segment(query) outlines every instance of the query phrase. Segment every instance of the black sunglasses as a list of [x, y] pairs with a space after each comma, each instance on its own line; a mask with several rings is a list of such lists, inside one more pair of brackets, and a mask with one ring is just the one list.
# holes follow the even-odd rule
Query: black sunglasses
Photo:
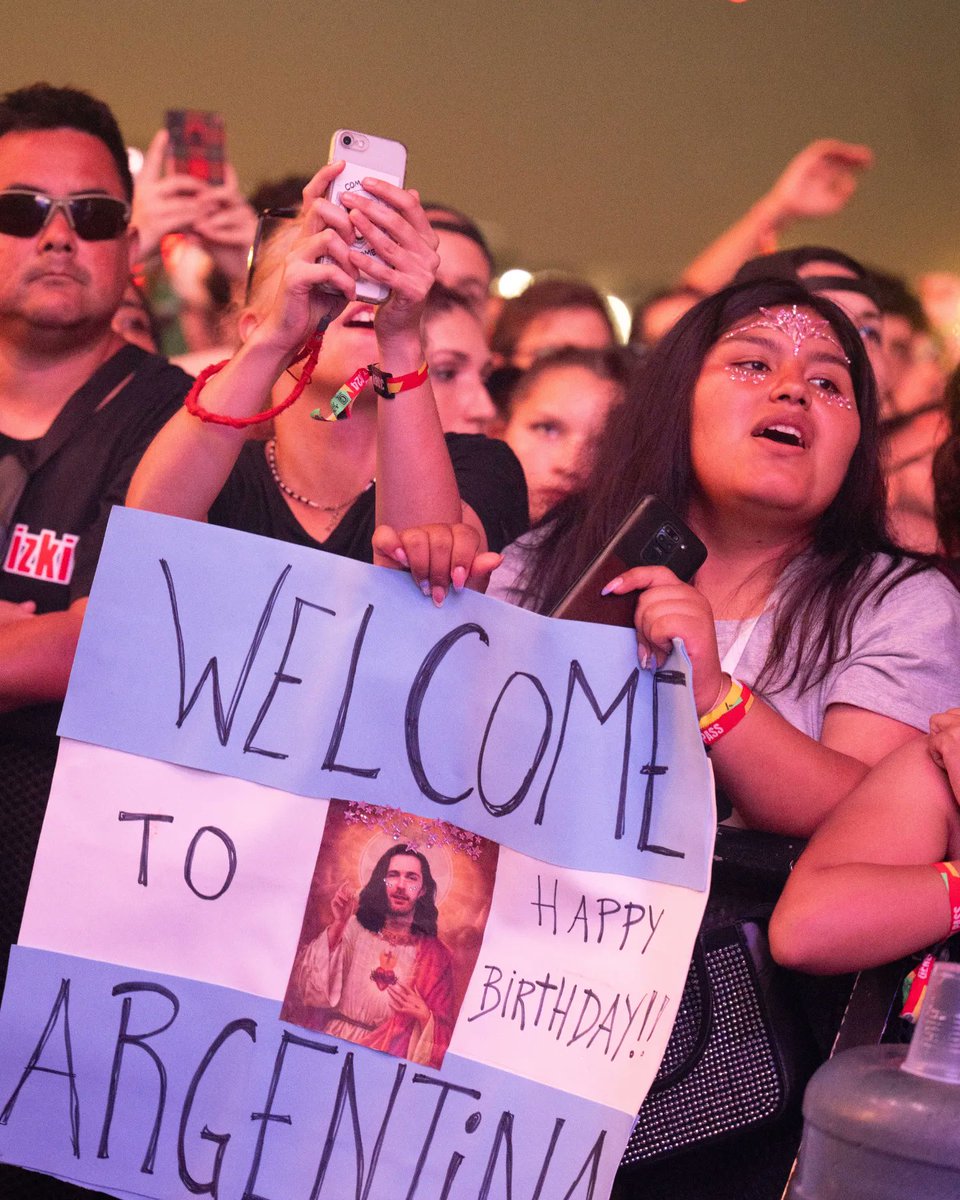
[[101, 241], [117, 238], [125, 231], [129, 223], [131, 212], [129, 204], [117, 198], [97, 193], [80, 193], [65, 197], [55, 197], [36, 189], [13, 189], [0, 191], [0, 233], [13, 237], [26, 238], [34, 237], [44, 229], [58, 209], [62, 211], [72, 230], [84, 241]]
[[252, 291], [256, 263], [262, 243], [272, 235], [277, 223], [298, 217], [302, 211], [300, 207], [292, 206], [266, 208], [259, 212], [255, 236], [248, 254], [244, 305], [249, 305]]

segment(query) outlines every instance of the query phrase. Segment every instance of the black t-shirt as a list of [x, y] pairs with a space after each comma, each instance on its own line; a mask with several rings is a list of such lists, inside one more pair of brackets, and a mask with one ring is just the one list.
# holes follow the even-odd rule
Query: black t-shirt
[[[44, 440], [24, 441], [0, 434], [0, 455], [14, 453], [30, 473], [14, 514], [9, 538], [0, 558], [0, 599], [12, 602], [35, 601], [38, 614], [61, 611], [89, 593], [111, 506], [123, 503], [131, 475], [149, 442], [181, 403], [191, 383], [190, 377], [167, 361], [130, 345], [118, 351], [121, 363], [129, 364], [130, 374], [107, 402], [91, 413], [48, 460], [35, 470], [30, 467]], [[24, 707], [0, 717], [0, 740], [27, 737], [52, 738], [60, 705]], [[71, 419], [68, 411], [77, 399], [74, 395], [54, 423]]]
[[[296, 520], [270, 472], [262, 442], [252, 442], [243, 447], [235, 468], [208, 513], [209, 523], [250, 532], [368, 562], [372, 561], [371, 539], [375, 528], [375, 488], [371, 486], [357, 498], [325, 541], [319, 543]], [[503, 442], [472, 434], [446, 434], [446, 440], [462, 500], [473, 508], [483, 523], [490, 549], [498, 551], [527, 529], [527, 495], [522, 469], [511, 449]]]
[[[130, 361], [131, 375], [107, 403], [92, 413], [85, 422], [48, 461], [30, 475], [17, 506], [0, 570], [0, 599], [16, 602], [34, 600], [40, 613], [63, 610], [89, 593], [111, 506], [123, 503], [133, 470], [155, 434], [180, 405], [192, 381], [179, 367], [130, 345], [118, 351]], [[30, 469], [31, 454], [44, 440], [22, 441], [0, 434], [0, 456], [13, 451]], [[64, 417], [74, 401], [71, 397], [57, 421]]]

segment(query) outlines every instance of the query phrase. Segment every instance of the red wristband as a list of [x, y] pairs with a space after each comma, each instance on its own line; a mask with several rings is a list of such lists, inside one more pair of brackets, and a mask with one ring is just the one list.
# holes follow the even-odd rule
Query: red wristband
[[284, 401], [268, 410], [245, 417], [235, 417], [211, 412], [201, 407], [198, 398], [209, 379], [225, 367], [231, 360], [227, 359], [202, 370], [185, 398], [184, 404], [189, 413], [206, 423], [214, 423], [239, 429], [265, 422], [274, 418], [291, 406], [300, 396], [311, 380], [323, 341], [323, 332], [318, 332], [312, 336], [290, 366], [306, 359], [300, 376], [290, 394]]
[[384, 398], [389, 399], [403, 391], [415, 389], [425, 382], [429, 374], [427, 362], [423, 361], [417, 370], [399, 376], [395, 376], [383, 371], [377, 364], [372, 364], [368, 367], [376, 394]]
[[[754, 697], [750, 688], [745, 684], [732, 679], [731, 692], [737, 687], [740, 693], [734, 704], [718, 714], [717, 708], [700, 720], [701, 735], [704, 746], [709, 749], [712, 745], [737, 725], [742, 720], [754, 703]], [[730, 692], [727, 697], [721, 704], [721, 707], [730, 703]]]
[[424, 383], [430, 373], [425, 360], [417, 370], [401, 376], [393, 376], [383, 370], [376, 364], [360, 367], [336, 392], [330, 402], [331, 413], [327, 415], [318, 408], [311, 411], [310, 416], [313, 420], [335, 421], [349, 418], [353, 403], [367, 384], [372, 381], [375, 394], [390, 400], [400, 392], [418, 387]]

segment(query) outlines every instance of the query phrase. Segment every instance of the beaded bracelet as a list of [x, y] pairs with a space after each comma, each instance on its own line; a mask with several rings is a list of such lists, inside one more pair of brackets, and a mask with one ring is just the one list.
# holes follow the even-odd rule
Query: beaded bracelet
[[751, 688], [732, 677], [730, 687], [721, 702], [699, 719], [699, 723], [703, 745], [708, 748], [738, 724], [752, 707], [754, 698]]

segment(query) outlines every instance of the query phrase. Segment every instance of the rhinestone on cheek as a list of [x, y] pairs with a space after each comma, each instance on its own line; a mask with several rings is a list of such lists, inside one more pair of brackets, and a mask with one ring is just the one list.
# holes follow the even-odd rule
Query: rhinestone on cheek
[[724, 367], [725, 374], [733, 381], [740, 383], [746, 383], [759, 384], [763, 383], [765, 376], [763, 372], [744, 366], [737, 364], [730, 364]]

